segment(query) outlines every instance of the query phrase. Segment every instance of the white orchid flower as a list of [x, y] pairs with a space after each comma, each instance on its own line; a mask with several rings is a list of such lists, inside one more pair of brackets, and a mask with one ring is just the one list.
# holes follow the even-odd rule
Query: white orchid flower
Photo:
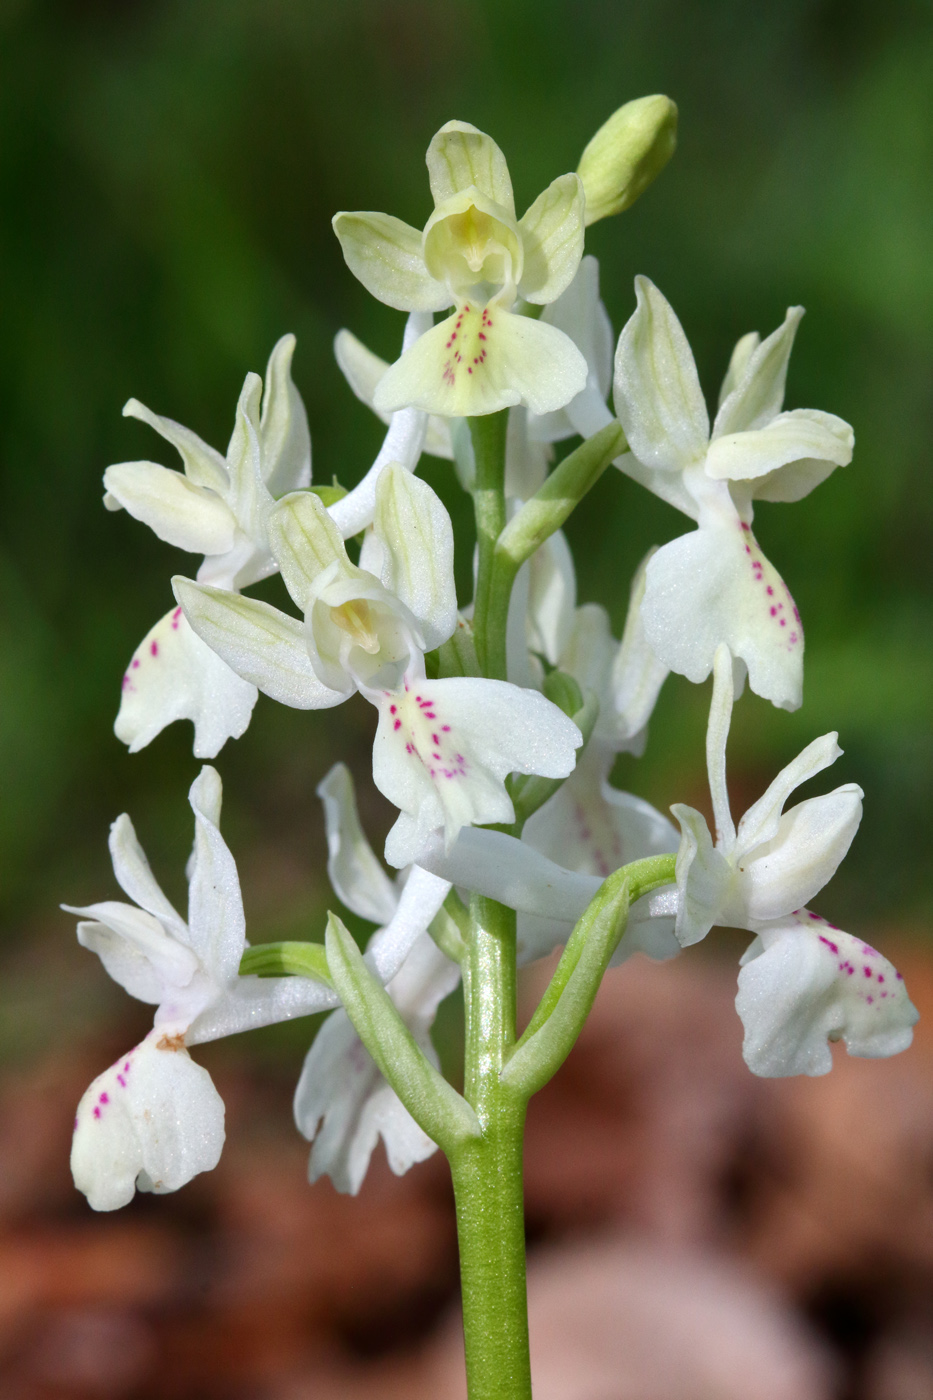
[[632, 451], [618, 460], [623, 470], [696, 521], [698, 529], [662, 547], [648, 565], [643, 613], [646, 638], [659, 657], [673, 670], [698, 683], [710, 675], [717, 646], [724, 642], [747, 666], [751, 689], [785, 709], [801, 705], [804, 635], [790, 591], [760, 549], [752, 532], [753, 500], [798, 501], [838, 467], [851, 461], [854, 438], [850, 425], [832, 414], [806, 408], [782, 413], [788, 358], [803, 308], [790, 308], [783, 324], [763, 342], [753, 333], [740, 340], [733, 354], [712, 432], [692, 354], [681, 326], [668, 302], [646, 277], [636, 279], [637, 309], [620, 336], [615, 363], [615, 407]]
[[816, 1075], [829, 1071], [832, 1061], [827, 1041], [844, 1039], [851, 1054], [872, 1057], [894, 1054], [908, 1047], [917, 1015], [893, 966], [870, 946], [827, 923], [805, 906], [832, 876], [848, 850], [860, 820], [862, 792], [855, 784], [844, 784], [827, 795], [804, 800], [785, 813], [784, 804], [794, 788], [832, 763], [841, 753], [833, 733], [816, 740], [782, 771], [735, 828], [726, 789], [725, 752], [733, 700], [733, 662], [726, 646], [719, 647], [714, 662], [714, 688], [707, 739], [707, 759], [717, 834], [714, 846], [702, 815], [685, 805], [671, 807], [684, 832], [677, 861], [678, 894], [677, 935], [683, 946], [700, 940], [714, 923], [749, 930], [758, 935], [743, 958], [736, 1006], [745, 1027], [744, 1057], [754, 1073], [770, 1077], [801, 1073]]
[[828, 1042], [843, 1039], [850, 1055], [877, 1059], [902, 1052], [910, 1045], [918, 1013], [908, 997], [902, 976], [874, 947], [835, 927], [810, 910], [802, 909], [787, 917], [763, 926], [742, 959], [736, 1007], [745, 1028], [743, 1055], [752, 1072], [768, 1078], [798, 1074], [821, 1075], [832, 1069], [832, 1057]]
[[855, 784], [844, 784], [827, 795], [806, 799], [785, 813], [784, 805], [795, 788], [833, 763], [841, 754], [835, 732], [816, 739], [776, 777], [762, 797], [745, 813], [736, 829], [729, 806], [725, 757], [734, 696], [734, 661], [726, 645], [719, 645], [714, 660], [714, 681], [707, 736], [707, 763], [716, 831], [715, 845], [703, 816], [694, 809], [679, 803], [671, 808], [683, 831], [677, 863], [677, 881], [681, 899], [676, 934], [684, 947], [702, 939], [714, 924], [757, 931], [761, 925], [786, 916], [803, 907], [831, 879], [845, 855], [861, 820], [863, 791]]
[[[147, 423], [178, 450], [184, 465], [183, 473], [143, 461], [115, 464], [105, 471], [105, 505], [112, 510], [124, 508], [170, 544], [204, 557], [198, 578], [236, 591], [275, 571], [265, 525], [276, 494], [310, 485], [311, 447], [305, 408], [290, 375], [295, 337], [281, 337], [268, 360], [265, 383], [255, 374], [247, 375], [238, 404], [235, 425], [225, 458], [188, 429], [130, 399], [123, 412]], [[134, 753], [147, 745], [170, 721], [187, 718], [194, 722], [194, 756], [214, 757], [228, 738], [240, 737], [248, 725], [257, 696], [256, 688], [232, 672], [192, 631], [182, 613], [174, 608], [151, 629], [135, 652], [124, 675], [115, 733]]]
[[[309, 1164], [310, 1181], [329, 1174], [339, 1192], [358, 1193], [378, 1139], [382, 1137], [390, 1167], [398, 1176], [436, 1151], [436, 1145], [412, 1119], [365, 1049], [344, 1010], [339, 1008], [323, 1023], [307, 1056], [295, 1094], [294, 1111], [299, 1130], [313, 1143]], [[333, 887], [348, 908], [370, 922], [389, 924], [408, 885], [402, 876], [390, 881], [360, 827], [351, 777], [343, 763], [336, 764], [317, 788], [324, 805], [329, 854], [328, 869]], [[426, 930], [450, 886], [437, 879], [435, 889], [440, 898], [424, 907], [424, 921], [399, 972], [386, 984], [389, 993], [426, 1056], [438, 1065], [429, 1034], [439, 1004], [457, 985], [461, 969], [442, 954]], [[426, 879], [423, 870], [410, 873], [408, 883]], [[382, 936], [376, 933], [370, 946]]]
[[243, 909], [235, 863], [219, 832], [221, 782], [215, 770], [205, 766], [192, 786], [189, 799], [195, 816], [195, 843], [190, 869], [189, 916], [186, 924], [156, 883], [127, 814], [118, 818], [111, 829], [110, 847], [117, 880], [134, 904], [109, 901], [82, 908], [62, 906], [83, 918], [77, 929], [80, 943], [99, 955], [108, 973], [136, 998], [156, 1005], [153, 1032], [94, 1081], [79, 1103], [72, 1152], [73, 1177], [95, 1210], [111, 1210], [128, 1203], [136, 1189], [160, 1192], [175, 1191], [195, 1175], [216, 1165], [224, 1140], [224, 1106], [207, 1072], [190, 1058], [186, 1047], [199, 1041], [308, 1013], [337, 1001], [331, 990], [307, 979], [238, 977], [238, 967], [246, 945]]
[[383, 468], [374, 489], [375, 518], [361, 553], [361, 566], [351, 563], [337, 525], [318, 497], [310, 493], [291, 493], [271, 510], [268, 525], [271, 548], [291, 597], [303, 613], [303, 622], [266, 603], [179, 578], [173, 580], [176, 595], [196, 633], [235, 671], [274, 699], [302, 709], [326, 708], [342, 702], [358, 689], [396, 688], [409, 670], [422, 671], [423, 653], [440, 645], [454, 632], [457, 614], [453, 572], [453, 534], [449, 516], [433, 490], [398, 463]]
[[578, 726], [539, 692], [500, 681], [467, 677], [405, 683], [400, 691], [384, 693], [379, 700], [379, 722], [373, 752], [373, 776], [377, 787], [401, 812], [387, 839], [384, 856], [390, 865], [424, 864], [422, 854], [433, 845], [438, 832], [448, 852], [465, 826], [515, 821], [515, 810], [503, 780], [511, 772], [561, 778], [571, 773], [582, 737]]
[[538, 306], [553, 302], [570, 283], [583, 256], [584, 198], [580, 178], [572, 173], [555, 180], [518, 221], [506, 159], [493, 140], [468, 123], [450, 122], [435, 135], [426, 155], [435, 209], [422, 233], [389, 214], [338, 212], [333, 222], [349, 268], [376, 298], [400, 310], [432, 312], [454, 306], [453, 314], [429, 331], [383, 375], [373, 396], [376, 409], [385, 412], [413, 405], [435, 415], [460, 417], [486, 414], [520, 403], [541, 414], [562, 408], [584, 388], [587, 372], [584, 357], [559, 329], [511, 310], [518, 297]]

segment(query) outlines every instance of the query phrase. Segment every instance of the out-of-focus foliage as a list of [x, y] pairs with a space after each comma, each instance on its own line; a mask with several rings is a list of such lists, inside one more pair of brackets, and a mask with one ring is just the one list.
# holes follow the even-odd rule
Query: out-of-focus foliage
[[[0, 542], [0, 903], [10, 916], [108, 894], [105, 824], [126, 808], [139, 817], [146, 845], [170, 858], [187, 840], [183, 798], [195, 770], [186, 724], [131, 759], [111, 734], [122, 670], [138, 640], [169, 605], [168, 575], [191, 564], [132, 520], [102, 510], [100, 476], [108, 462], [144, 457], [170, 462], [166, 446], [119, 410], [131, 394], [225, 447], [243, 373], [262, 369], [275, 338], [289, 329], [299, 337], [294, 371], [311, 416], [316, 480], [353, 483], [372, 459], [381, 431], [344, 385], [329, 348], [342, 324], [393, 359], [403, 318], [370, 300], [344, 267], [329, 219], [338, 208], [389, 209], [420, 227], [430, 209], [422, 152], [442, 121], [461, 117], [492, 133], [507, 152], [520, 208], [555, 175], [575, 167], [585, 142], [619, 103], [647, 92], [668, 92], [680, 106], [680, 147], [669, 167], [633, 210], [590, 229], [587, 247], [602, 259], [604, 295], [617, 331], [633, 309], [632, 275], [648, 273], [672, 301], [696, 350], [706, 388], [714, 396], [734, 339], [753, 327], [767, 334], [795, 301], [808, 307], [792, 362], [788, 405], [827, 408], [855, 424], [856, 460], [800, 506], [762, 506], [757, 522], [765, 551], [791, 584], [808, 632], [804, 710], [792, 718], [752, 699], [737, 708], [732, 772], [747, 771], [753, 791], [814, 734], [837, 727], [846, 752], [837, 781], [859, 780], [869, 795], [862, 833], [823, 910], [842, 919], [915, 918], [933, 905], [927, 853], [933, 785], [933, 600], [931, 596], [933, 287], [933, 10], [924, 0], [790, 0], [772, 7], [741, 1], [479, 0], [467, 7], [408, 0], [346, 0], [340, 6], [296, 0], [5, 0], [0, 5], [0, 265], [3, 507]], [[334, 757], [354, 748], [365, 769], [370, 715], [357, 705], [323, 715], [293, 714], [262, 700], [249, 733], [219, 756], [229, 798], [225, 828], [255, 890], [288, 887], [282, 871], [324, 864], [313, 786]], [[611, 472], [571, 524], [583, 598], [609, 599], [620, 626], [631, 572], [645, 548], [684, 529], [670, 509]], [[698, 797], [707, 691], [669, 682], [638, 773], [622, 759], [617, 776], [660, 804]], [[462, 539], [466, 513], [449, 468], [432, 465], [426, 474], [456, 511]], [[288, 905], [269, 896], [270, 919], [253, 937], [287, 936]]]

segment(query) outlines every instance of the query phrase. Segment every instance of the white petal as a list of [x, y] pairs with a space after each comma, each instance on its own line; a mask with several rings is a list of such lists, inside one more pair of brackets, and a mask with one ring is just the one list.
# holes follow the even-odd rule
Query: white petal
[[794, 503], [804, 498], [831, 475], [836, 466], [835, 462], [824, 460], [802, 459], [791, 463], [755, 480], [753, 495], [756, 500], [784, 503]]
[[641, 563], [632, 581], [628, 611], [621, 641], [611, 668], [610, 685], [616, 742], [637, 754], [643, 751], [648, 723], [656, 704], [662, 686], [669, 672], [669, 667], [659, 659], [648, 643], [645, 633], [642, 612], [647, 566], [656, 551], [652, 550]]
[[368, 945], [365, 960], [373, 973], [384, 983], [390, 981], [402, 966], [419, 934], [425, 931], [440, 909], [451, 888], [449, 881], [415, 865], [411, 871], [399, 897], [396, 910], [389, 923], [375, 934]]
[[709, 437], [709, 421], [692, 354], [682, 327], [668, 302], [649, 279], [640, 276], [636, 280], [637, 309], [621, 333], [615, 357], [614, 390], [615, 408], [633, 453], [647, 468], [663, 471], [675, 471], [703, 458]]
[[751, 688], [783, 709], [799, 708], [802, 693], [803, 628], [787, 586], [761, 552], [749, 528], [736, 517], [734, 525], [699, 529], [662, 547], [648, 564], [642, 615], [647, 641], [661, 661], [696, 684], [710, 675], [716, 648], [723, 643], [747, 664]]
[[333, 563], [349, 568], [349, 560], [339, 530], [319, 497], [309, 492], [295, 492], [284, 497], [270, 512], [268, 523], [270, 546], [291, 597], [302, 612], [307, 613], [315, 596], [314, 587], [318, 576]]
[[301, 976], [262, 977], [248, 975], [241, 976], [195, 1018], [185, 1036], [185, 1044], [192, 1045], [314, 1014], [334, 1007], [340, 1003], [336, 993], [325, 984]]
[[584, 247], [584, 219], [585, 199], [581, 179], [572, 173], [557, 178], [536, 199], [519, 222], [524, 254], [523, 270], [519, 289], [522, 296], [531, 303], [544, 305], [554, 301], [569, 287], [579, 267]]
[[260, 426], [260, 436], [262, 456], [262, 475], [270, 493], [276, 498], [290, 490], [306, 488], [311, 483], [311, 442], [305, 406], [291, 376], [291, 365], [296, 343], [294, 335], [287, 334], [277, 342], [270, 355], [266, 371]]
[[501, 205], [514, 217], [515, 209], [511, 182], [505, 157], [494, 140], [469, 123], [452, 121], [445, 124], [432, 139], [426, 155], [431, 191], [436, 206], [474, 185], [487, 198]]
[[70, 1162], [75, 1183], [95, 1210], [112, 1210], [128, 1204], [137, 1188], [162, 1193], [176, 1190], [197, 1174], [217, 1166], [224, 1140], [224, 1106], [206, 1070], [193, 1062], [180, 1042], [182, 1038], [155, 1029], [145, 1040], [94, 1081], [79, 1104]]
[[571, 927], [600, 887], [601, 878], [591, 874], [576, 872], [551, 859], [529, 843], [504, 833], [480, 828], [464, 827], [448, 852], [439, 834], [432, 840], [424, 856], [429, 868], [457, 886], [475, 891], [525, 914], [554, 918]]
[[762, 342], [757, 343], [757, 337], [746, 336], [736, 345], [724, 390], [729, 387], [722, 400], [713, 428], [713, 438], [765, 427], [780, 411], [783, 403], [788, 362], [797, 328], [805, 310], [798, 306], [788, 309], [784, 323]]
[[307, 709], [329, 708], [342, 702], [350, 692], [335, 692], [322, 684], [311, 663], [304, 637], [302, 623], [261, 601], [201, 585], [176, 576], [173, 587], [189, 621], [212, 653], [216, 652], [236, 673], [274, 699], [296, 708]]
[[653, 855], [677, 852], [679, 835], [667, 819], [643, 799], [612, 787], [587, 752], [571, 777], [525, 824], [522, 840], [567, 868], [603, 879], [624, 864]]
[[571, 771], [581, 739], [579, 728], [541, 694], [503, 682], [466, 677], [421, 683], [384, 697], [380, 702], [380, 716], [373, 756], [375, 784], [404, 813], [390, 834], [386, 848], [386, 861], [398, 866], [418, 861], [418, 852], [434, 830], [443, 827], [449, 847], [463, 825], [514, 820], [514, 811], [503, 780], [512, 771], [562, 778]]
[[847, 465], [852, 457], [855, 436], [850, 426], [837, 416], [815, 410], [800, 409], [778, 415], [760, 430], [740, 432], [716, 438], [711, 442], [706, 465], [707, 474], [714, 479], [757, 480], [800, 460], [829, 462], [837, 466]]
[[743, 855], [760, 844], [771, 840], [776, 834], [785, 803], [795, 789], [831, 765], [843, 753], [837, 742], [838, 736], [835, 730], [812, 741], [790, 764], [786, 765], [772, 782], [760, 799], [747, 810], [739, 823], [737, 845], [739, 853]]
[[104, 472], [104, 483], [107, 490], [134, 518], [149, 526], [160, 539], [183, 550], [198, 554], [223, 554], [233, 546], [236, 522], [230, 509], [218, 495], [192, 482], [180, 473], [148, 461], [137, 461], [112, 465]]
[[422, 626], [425, 648], [432, 650], [448, 639], [456, 627], [457, 603], [453, 569], [454, 547], [452, 524], [446, 508], [431, 487], [398, 464], [393, 462], [383, 471], [377, 484], [374, 531], [385, 547], [384, 566], [381, 573], [382, 584], [398, 596]]
[[379, 925], [389, 924], [398, 904], [397, 892], [374, 853], [361, 828], [351, 774], [344, 763], [336, 763], [315, 790], [323, 802], [328, 850], [328, 876], [333, 888], [345, 906], [361, 917]]
[[[552, 454], [548, 443], [534, 439], [530, 436], [528, 411], [523, 405], [513, 405], [509, 411], [507, 431], [505, 467], [505, 493], [507, 498], [522, 500], [527, 500], [541, 487], [546, 479]], [[461, 485], [470, 490], [475, 479], [475, 459], [467, 483], [461, 474]], [[447, 424], [451, 420], [433, 419], [429, 421]]]
[[770, 1078], [795, 1074], [821, 1075], [833, 1066], [828, 1040], [844, 1039], [850, 1054], [873, 1058], [899, 1053], [909, 1046], [918, 1014], [907, 995], [903, 980], [888, 960], [866, 944], [802, 909], [797, 917], [761, 930], [764, 950], [741, 968], [736, 1006], [745, 1027], [744, 1058], [754, 1073]]
[[198, 968], [197, 959], [187, 946], [165, 931], [161, 923], [151, 915], [131, 906], [109, 901], [86, 907], [60, 906], [69, 912], [90, 917], [95, 922], [81, 922], [78, 927], [78, 942], [98, 955], [108, 974], [132, 996], [142, 1001], [157, 1005], [165, 998], [167, 988], [181, 988], [189, 984]]
[[718, 405], [720, 410], [726, 400], [741, 381], [751, 358], [762, 341], [758, 332], [750, 332], [739, 339], [733, 350], [728, 368], [720, 390]]
[[[735, 892], [735, 906], [744, 916], [739, 926], [748, 927], [759, 921], [781, 917], [807, 904], [832, 877], [846, 854], [857, 830], [862, 814], [862, 790], [853, 784], [847, 784], [823, 796], [808, 799], [792, 808], [782, 816], [773, 839], [756, 848], [738, 864], [742, 873]], [[730, 910], [723, 913], [723, 923], [733, 923]]]
[[264, 480], [259, 428], [262, 382], [259, 376], [248, 372], [239, 397], [233, 430], [227, 452], [227, 465], [231, 484], [228, 502], [242, 531], [253, 542], [262, 545], [265, 541], [265, 518], [272, 504], [272, 499]]
[[683, 804], [674, 804], [670, 809], [681, 825], [682, 837], [676, 861], [677, 886], [679, 898], [676, 926], [676, 935], [682, 947], [688, 947], [704, 938], [718, 918], [728, 898], [734, 876], [731, 868], [721, 853], [714, 848], [706, 822], [699, 812]]
[[605, 404], [612, 383], [614, 338], [611, 323], [599, 295], [599, 269], [596, 257], [584, 256], [573, 280], [560, 297], [545, 308], [542, 319], [568, 335], [585, 356], [588, 369], [587, 383], [583, 391], [561, 411], [532, 420], [529, 426], [530, 434], [543, 441], [558, 441], [577, 432], [587, 438], [612, 421], [613, 417]]
[[224, 497], [229, 483], [225, 461], [222, 455], [202, 440], [198, 435], [171, 419], [154, 413], [136, 399], [132, 397], [123, 408], [123, 416], [135, 418], [146, 423], [176, 448], [182, 458], [186, 476], [195, 485], [209, 488]]
[[244, 913], [236, 864], [219, 830], [221, 779], [214, 768], [204, 766], [189, 791], [189, 801], [195, 816], [195, 839], [189, 890], [189, 931], [190, 943], [206, 972], [218, 988], [235, 981], [243, 952], [246, 946]]
[[624, 453], [614, 460], [614, 465], [626, 475], [678, 510], [696, 521], [699, 513], [696, 500], [686, 488], [681, 472], [656, 470], [641, 463], [632, 451]]
[[529, 560], [529, 578], [527, 628], [527, 646], [544, 656], [553, 667], [559, 662], [584, 684], [574, 667], [576, 657], [560, 661], [570, 641], [573, 629], [579, 626], [579, 617], [576, 613], [576, 581], [573, 559], [564, 531], [557, 530], [551, 535]]
[[586, 361], [567, 336], [542, 322], [504, 310], [493, 302], [487, 307], [470, 301], [457, 308], [454, 314], [421, 337], [389, 370], [376, 391], [376, 409], [388, 411], [413, 405], [430, 413], [456, 417], [484, 415], [522, 402], [539, 415], [562, 407], [585, 387]]
[[[295, 1117], [300, 1131], [314, 1143], [309, 1164], [309, 1178], [313, 1181], [326, 1174], [331, 1176], [337, 1190], [357, 1194], [379, 1136], [383, 1138], [390, 1167], [399, 1176], [435, 1151], [435, 1144], [416, 1124], [374, 1064], [342, 1009], [338, 1011], [322, 1026], [305, 1061], [295, 1098]], [[428, 935], [422, 934], [399, 973], [388, 986], [389, 993], [428, 1059], [435, 1065], [439, 1063], [427, 1034], [439, 1004], [459, 981], [459, 969], [441, 954]]]
[[199, 758], [214, 758], [228, 738], [239, 738], [246, 730], [258, 695], [255, 686], [235, 673], [190, 627], [181, 609], [176, 607], [156, 624], [142, 641], [123, 677], [121, 704], [113, 730], [134, 754], [151, 742], [170, 722], [187, 718], [194, 722], [194, 755]]
[[120, 886], [133, 902], [151, 915], [180, 941], [187, 944], [187, 931], [184, 921], [165, 896], [157, 882], [137, 838], [132, 822], [127, 814], [122, 814], [112, 823], [108, 842], [115, 875]]
[[438, 311], [451, 304], [452, 298], [446, 287], [429, 274], [423, 258], [421, 233], [393, 216], [372, 212], [341, 212], [335, 215], [332, 222], [349, 269], [374, 297], [386, 304], [402, 311]]

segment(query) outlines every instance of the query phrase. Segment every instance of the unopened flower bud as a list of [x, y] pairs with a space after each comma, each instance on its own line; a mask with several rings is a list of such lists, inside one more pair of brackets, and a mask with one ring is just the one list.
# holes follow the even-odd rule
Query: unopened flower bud
[[630, 101], [615, 111], [587, 144], [578, 167], [586, 198], [585, 222], [587, 226], [601, 219], [618, 213], [632, 205], [656, 177], [673, 154], [676, 144], [678, 108], [665, 95], [653, 95]]

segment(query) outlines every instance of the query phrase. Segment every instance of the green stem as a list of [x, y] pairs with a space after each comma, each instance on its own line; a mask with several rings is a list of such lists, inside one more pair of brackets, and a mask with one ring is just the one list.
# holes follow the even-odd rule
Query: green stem
[[473, 494], [478, 546], [478, 567], [474, 613], [474, 635], [482, 675], [497, 679], [506, 679], [506, 625], [511, 584], [492, 593], [493, 564], [496, 544], [505, 526], [504, 476], [508, 409], [469, 420], [476, 465], [476, 474]]
[[470, 1400], [532, 1400], [527, 1315], [522, 1158], [525, 1100], [501, 1083], [500, 1073], [515, 1041], [516, 990], [515, 913], [496, 902], [474, 895], [471, 900], [471, 934], [464, 966], [464, 995], [466, 1015], [465, 1096], [475, 1111], [483, 1134], [461, 1143], [449, 1154], [456, 1200], [468, 1390]]

